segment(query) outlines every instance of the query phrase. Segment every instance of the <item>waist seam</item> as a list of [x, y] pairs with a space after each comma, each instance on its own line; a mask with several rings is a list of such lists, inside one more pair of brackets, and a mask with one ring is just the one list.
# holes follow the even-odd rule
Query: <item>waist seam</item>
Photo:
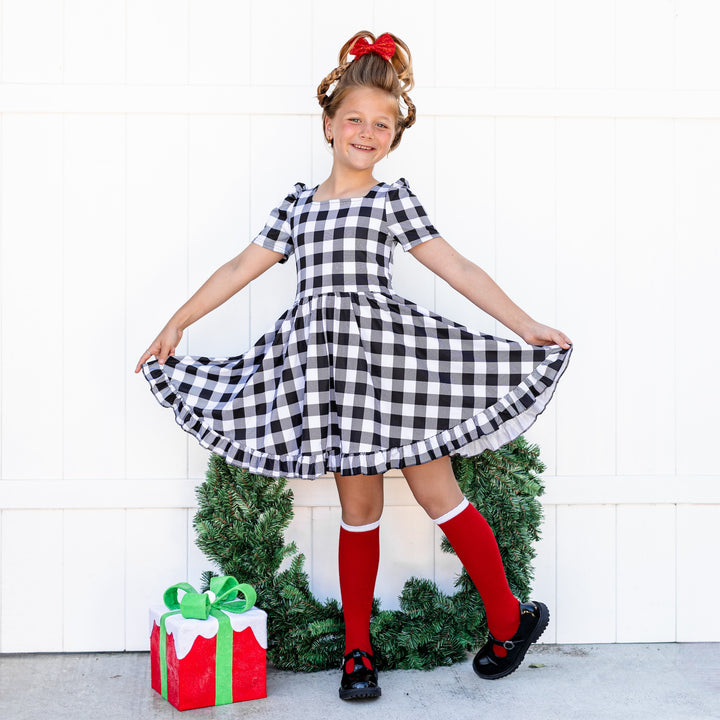
[[362, 288], [364, 289], [341, 290], [337, 289], [331, 290], [325, 290], [308, 293], [306, 292], [301, 295], [296, 295], [293, 305], [297, 305], [304, 301], [328, 295], [346, 296], [361, 295], [380, 295], [391, 298], [395, 296], [392, 290], [385, 288], [372, 289], [370, 288]]

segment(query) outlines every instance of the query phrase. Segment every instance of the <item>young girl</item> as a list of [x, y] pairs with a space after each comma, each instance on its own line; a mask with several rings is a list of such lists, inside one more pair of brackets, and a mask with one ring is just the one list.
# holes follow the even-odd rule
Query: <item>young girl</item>
[[[473, 668], [481, 678], [496, 679], [512, 673], [549, 622], [548, 608], [541, 602], [520, 603], [509, 590], [496, 541], [484, 517], [463, 497], [452, 471], [450, 454], [469, 456], [502, 446], [530, 427], [548, 403], [571, 354], [571, 343], [563, 333], [537, 322], [515, 305], [482, 269], [455, 251], [440, 235], [404, 179], [388, 184], [374, 178], [375, 165], [399, 145], [404, 131], [415, 122], [415, 108], [406, 92], [413, 87], [411, 55], [401, 39], [386, 33], [377, 38], [365, 31], [355, 34], [340, 50], [339, 65], [318, 86], [323, 131], [334, 155], [330, 177], [314, 188], [298, 182], [269, 217], [261, 233], [236, 257], [218, 269], [174, 315], [138, 361], [159, 403], [173, 408], [178, 423], [204, 446], [256, 474], [310, 479], [334, 472], [342, 510], [339, 546], [339, 571], [346, 646], [340, 692], [341, 699], [376, 697], [381, 694], [369, 636], [370, 615], [379, 558], [379, 521], [383, 507], [383, 472], [400, 467], [416, 500], [444, 532], [480, 593], [486, 610], [490, 639], [474, 658]], [[173, 356], [185, 328], [235, 294], [257, 276], [295, 254], [298, 279], [296, 301], [245, 355], [222, 359]], [[391, 281], [395, 242], [482, 309], [519, 335], [528, 345], [477, 333], [394, 294]]]

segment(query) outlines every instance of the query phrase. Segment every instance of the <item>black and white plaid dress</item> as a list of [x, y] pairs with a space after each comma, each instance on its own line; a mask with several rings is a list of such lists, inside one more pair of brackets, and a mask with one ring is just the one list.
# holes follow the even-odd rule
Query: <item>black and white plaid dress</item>
[[144, 373], [159, 403], [173, 408], [177, 423], [205, 447], [252, 472], [269, 476], [315, 478], [329, 471], [344, 475], [381, 473], [389, 469], [424, 463], [447, 454], [473, 455], [502, 446], [529, 428], [547, 405], [571, 354], [558, 346], [535, 347], [475, 332], [395, 294], [391, 286], [394, 243], [406, 250], [439, 235], [403, 178], [391, 184], [379, 183], [364, 197], [313, 201], [314, 189], [297, 183], [252, 242], [283, 254], [282, 263], [294, 253], [297, 267], [297, 295], [292, 305], [246, 354], [228, 358], [170, 357], [162, 367], [154, 359], [144, 365]]

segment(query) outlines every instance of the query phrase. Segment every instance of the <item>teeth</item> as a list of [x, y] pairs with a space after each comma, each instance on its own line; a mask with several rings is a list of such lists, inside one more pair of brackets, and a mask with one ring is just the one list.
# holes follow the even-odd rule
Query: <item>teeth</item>
[[365, 146], [359, 145], [356, 144], [355, 147], [356, 147], [363, 150], [372, 150], [373, 148], [369, 146]]

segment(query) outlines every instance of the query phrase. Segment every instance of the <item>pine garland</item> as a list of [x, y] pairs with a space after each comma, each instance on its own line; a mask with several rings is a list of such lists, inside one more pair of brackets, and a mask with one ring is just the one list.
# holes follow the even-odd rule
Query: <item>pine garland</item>
[[[268, 656], [277, 669], [313, 671], [338, 667], [344, 648], [344, 626], [340, 604], [336, 600], [318, 601], [311, 592], [303, 556], [294, 543], [285, 544], [284, 533], [293, 518], [292, 492], [283, 478], [267, 478], [227, 464], [221, 456], [211, 455], [205, 482], [197, 488], [199, 509], [194, 519], [198, 547], [227, 574], [255, 587], [262, 608], [268, 613], [269, 639]], [[464, 568], [457, 577], [455, 595], [443, 594], [430, 579], [408, 578], [399, 598], [400, 610], [382, 610], [377, 599], [373, 603], [371, 637], [378, 668], [429, 669], [458, 662], [487, 639], [487, 628], [482, 601]], [[452, 465], [462, 491], [487, 519], [496, 536], [512, 592], [523, 601], [529, 599], [534, 542], [538, 540], [543, 508], [537, 498], [545, 491], [539, 476], [545, 468], [539, 458], [539, 449], [521, 437], [499, 449], [471, 458], [452, 457]], [[454, 552], [444, 537], [441, 546], [444, 552]], [[210, 571], [203, 574], [206, 585], [214, 573]], [[290, 559], [286, 569], [279, 570], [284, 559]]]

